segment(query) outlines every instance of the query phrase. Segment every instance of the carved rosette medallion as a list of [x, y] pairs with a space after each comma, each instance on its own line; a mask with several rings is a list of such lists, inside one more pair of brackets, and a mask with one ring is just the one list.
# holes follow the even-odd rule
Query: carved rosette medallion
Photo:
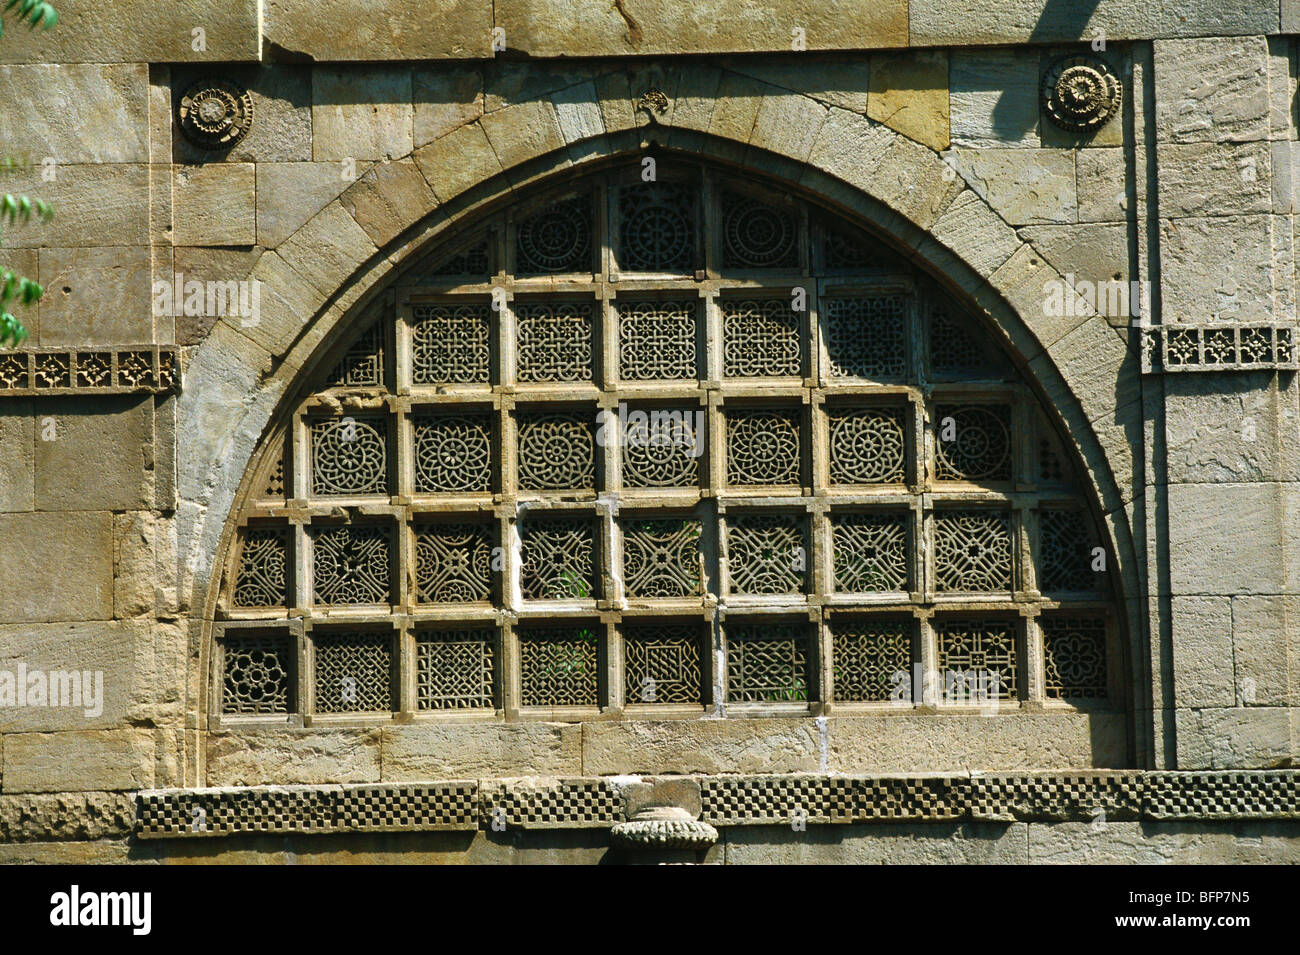
[[1070, 132], [1088, 133], [1100, 129], [1117, 114], [1122, 104], [1122, 84], [1105, 62], [1096, 57], [1073, 55], [1056, 60], [1044, 75], [1042, 90], [1045, 110], [1054, 123]]
[[249, 92], [223, 79], [205, 78], [192, 85], [182, 97], [178, 107], [178, 117], [181, 129], [186, 138], [200, 147], [214, 150], [232, 148], [246, 135], [253, 121], [253, 104]]

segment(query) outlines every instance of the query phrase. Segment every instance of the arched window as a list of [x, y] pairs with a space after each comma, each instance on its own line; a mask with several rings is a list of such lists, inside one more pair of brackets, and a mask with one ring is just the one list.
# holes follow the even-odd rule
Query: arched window
[[213, 714], [219, 722], [462, 717], [580, 719], [596, 715], [803, 714], [918, 706], [1122, 707], [1116, 595], [1086, 493], [1048, 415], [986, 328], [944, 296], [932, 278], [864, 233], [817, 206], [698, 165], [661, 163], [652, 182], [640, 163], [565, 182], [479, 221], [412, 266], [267, 438], [242, 503], [222, 585], [212, 666]]

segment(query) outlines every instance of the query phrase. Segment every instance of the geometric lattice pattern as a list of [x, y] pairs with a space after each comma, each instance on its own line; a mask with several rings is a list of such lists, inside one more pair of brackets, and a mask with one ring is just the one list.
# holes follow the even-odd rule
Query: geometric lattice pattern
[[392, 707], [392, 633], [382, 632], [313, 633], [315, 664], [315, 699], [317, 712], [328, 713], [390, 711]]
[[697, 377], [697, 342], [696, 319], [698, 307], [694, 302], [637, 302], [619, 303], [620, 378], [628, 381], [690, 379]]
[[884, 702], [893, 699], [910, 699], [910, 683], [912, 670], [911, 627], [905, 620], [869, 619], [832, 624], [832, 658], [835, 700], [849, 702]]
[[942, 620], [934, 623], [938, 644], [939, 691], [944, 702], [953, 703], [976, 702], [995, 699], [1012, 700], [1017, 696], [1017, 661], [1015, 624], [1007, 621], [984, 619]]
[[907, 332], [905, 319], [906, 303], [901, 295], [887, 296], [859, 296], [827, 299], [823, 304], [823, 327], [827, 352], [833, 377], [857, 377], [875, 379], [894, 379], [903, 377], [907, 371]]
[[994, 406], [958, 406], [938, 405], [936, 409], [938, 439], [936, 443], [937, 475], [940, 480], [1006, 480], [1012, 475], [1010, 409]]
[[701, 664], [701, 633], [698, 625], [655, 625], [633, 624], [624, 628], [625, 675], [626, 679], [625, 698], [628, 703], [670, 703], [697, 704], [702, 702], [703, 684]]
[[[310, 689], [316, 635], [384, 630], [390, 665], [388, 705], [480, 719], [552, 719], [532, 707], [650, 705], [724, 708], [728, 697], [753, 705], [841, 700], [851, 704], [924, 706], [918, 674], [936, 668], [934, 622], [997, 616], [1024, 626], [1017, 700], [1114, 707], [1087, 666], [1095, 655], [1084, 631], [1046, 643], [1053, 621], [1112, 621], [1113, 578], [1100, 565], [1106, 543], [1054, 417], [1039, 405], [993, 336], [937, 283], [863, 231], [804, 200], [687, 160], [664, 158], [652, 182], [635, 166], [577, 172], [567, 183], [486, 210], [443, 238], [367, 306], [348, 339], [307, 363], [319, 370], [256, 451], [245, 504], [231, 519], [216, 638], [291, 634], [284, 671]], [[178, 382], [180, 369], [172, 349], [28, 350], [0, 355], [0, 392], [33, 394]], [[1165, 326], [1154, 360], [1274, 362], [1294, 350], [1290, 331]], [[285, 706], [310, 718], [315, 695], [292, 684]], [[223, 689], [209, 713], [217, 726], [240, 715], [221, 712]]]
[[743, 269], [762, 268], [795, 268], [799, 265], [798, 226], [797, 217], [788, 212], [747, 196], [726, 192], [721, 199], [724, 241], [723, 262], [725, 266]]
[[700, 462], [705, 440], [703, 413], [689, 408], [660, 408], [628, 414], [624, 426], [621, 450], [623, 483], [627, 487], [645, 488], [656, 487], [690, 487], [698, 485]]
[[421, 601], [437, 603], [485, 601], [490, 599], [492, 587], [492, 527], [488, 524], [429, 524], [417, 526], [415, 560], [418, 596]]
[[935, 577], [937, 589], [941, 591], [992, 592], [1010, 590], [1012, 585], [1012, 568], [1010, 522], [1004, 513], [989, 511], [952, 511], [935, 514]]
[[391, 536], [384, 527], [346, 525], [344, 526], [311, 528], [312, 539], [313, 595], [317, 604], [359, 604], [388, 603], [390, 599], [390, 546]]
[[486, 304], [466, 305], [424, 305], [415, 307], [412, 328], [412, 379], [417, 384], [477, 383], [489, 381], [490, 371], [490, 306]]
[[1044, 647], [1045, 693], [1051, 699], [1103, 699], [1108, 695], [1107, 648], [1107, 628], [1104, 618], [1067, 616], [1048, 614], [1038, 620]]
[[234, 605], [241, 607], [263, 607], [284, 606], [287, 597], [286, 574], [288, 533], [285, 529], [274, 528], [270, 529], [251, 529], [245, 532], [234, 594]]
[[624, 582], [628, 597], [636, 598], [653, 597], [666, 598], [691, 596], [700, 592], [702, 583], [699, 546], [701, 526], [699, 521], [645, 520], [626, 520], [622, 522], [623, 540]]
[[802, 367], [801, 349], [803, 337], [801, 315], [792, 310], [788, 299], [745, 300], [725, 300], [722, 304], [724, 343], [724, 373], [729, 377], [800, 376]]
[[291, 711], [295, 651], [290, 637], [279, 635], [258, 635], [241, 637], [227, 637], [221, 646], [224, 669], [222, 711], [226, 713], [253, 714], [284, 714]]
[[467, 493], [488, 491], [491, 487], [492, 467], [492, 421], [488, 414], [426, 414], [414, 417], [414, 444], [415, 490], [421, 493]]
[[590, 196], [582, 196], [575, 199], [547, 204], [545, 208], [523, 219], [517, 227], [516, 254], [516, 269], [521, 274], [547, 274], [567, 272], [590, 272], [592, 267], [592, 231], [591, 222], [592, 204]]
[[731, 592], [741, 594], [781, 594], [801, 592], [805, 586], [808, 559], [804, 541], [803, 520], [795, 514], [751, 514], [728, 516], [726, 524]]
[[906, 452], [905, 417], [901, 410], [881, 408], [836, 408], [828, 410], [829, 436], [829, 468], [831, 483], [851, 484], [899, 483], [905, 479], [905, 456]]
[[593, 526], [586, 520], [573, 518], [537, 518], [528, 520], [520, 525], [521, 551], [521, 587], [524, 598], [531, 600], [594, 599], [596, 591]]
[[592, 429], [596, 414], [536, 412], [521, 413], [517, 415], [519, 483], [521, 488], [532, 490], [551, 490], [591, 488], [595, 486], [594, 441]]
[[835, 589], [844, 592], [873, 592], [906, 590], [908, 583], [908, 515], [904, 513], [874, 513], [870, 514], [838, 514], [831, 517], [833, 544]]
[[565, 382], [590, 381], [592, 376], [592, 349], [594, 304], [581, 303], [550, 303], [538, 305], [521, 305], [515, 309], [517, 324], [517, 378], [524, 382]]
[[805, 629], [796, 625], [774, 626], [765, 624], [728, 627], [727, 675], [728, 679], [727, 697], [729, 702], [786, 702], [805, 701], [809, 699], [809, 656]]
[[523, 628], [518, 631], [520, 652], [521, 704], [526, 706], [598, 705], [599, 701], [598, 688], [598, 639], [595, 629], [584, 627], [550, 628]]
[[1078, 592], [1089, 592], [1097, 590], [1102, 577], [1092, 569], [1091, 541], [1084, 512], [1076, 509], [1068, 510], [1053, 509], [1040, 511], [1039, 587], [1045, 592], [1071, 591]]
[[386, 423], [383, 418], [349, 417], [313, 421], [311, 430], [312, 450], [312, 493], [317, 495], [382, 494], [387, 492], [387, 444]]
[[800, 483], [801, 465], [800, 415], [796, 412], [777, 410], [729, 410], [726, 416], [727, 430], [727, 480], [732, 485], [796, 485]]
[[425, 631], [418, 634], [417, 687], [417, 707], [421, 710], [448, 710], [472, 708], [492, 708], [494, 704], [494, 645], [493, 632], [489, 630], [458, 630], [454, 631]]

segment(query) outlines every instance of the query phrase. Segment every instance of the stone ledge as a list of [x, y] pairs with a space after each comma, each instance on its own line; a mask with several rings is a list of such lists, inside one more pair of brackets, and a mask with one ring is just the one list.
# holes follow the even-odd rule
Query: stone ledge
[[1178, 323], [1140, 328], [1142, 374], [1216, 371], [1297, 370], [1296, 327], [1288, 324], [1245, 324], [1224, 322]]
[[[1300, 820], [1300, 770], [1222, 771], [1095, 771], [1059, 772], [887, 776], [785, 775], [670, 777], [700, 785], [702, 820], [717, 826], [923, 821], [1056, 822], [1110, 820]], [[626, 818], [631, 784], [644, 782], [641, 777], [470, 780], [340, 786], [305, 786], [141, 791], [135, 795], [137, 839], [212, 837], [248, 833], [318, 833], [501, 829], [605, 829]]]
[[177, 349], [149, 344], [111, 348], [50, 349], [46, 348], [21, 349], [0, 352], [0, 397], [26, 397], [34, 395], [86, 394], [178, 393], [181, 388], [181, 373]]

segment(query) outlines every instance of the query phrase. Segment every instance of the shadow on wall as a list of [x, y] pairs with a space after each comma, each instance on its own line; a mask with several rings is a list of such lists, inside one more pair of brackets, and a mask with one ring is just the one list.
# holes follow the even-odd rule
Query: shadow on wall
[[[1029, 35], [1029, 43], [1062, 43], [1070, 40], [1091, 41], [1098, 28], [1089, 29], [1089, 24], [1101, 0], [1046, 0], [1041, 15]], [[989, 87], [1003, 90], [993, 109], [991, 117], [994, 135], [1012, 142], [1019, 139], [1031, 129], [1023, 124], [1027, 116], [1020, 115], [1020, 106], [1027, 91], [1036, 105], [1038, 94], [1036, 81], [1035, 88], [1029, 91], [1015, 90], [991, 83]], [[1036, 109], [1033, 116], [1036, 122], [1037, 116]]]

